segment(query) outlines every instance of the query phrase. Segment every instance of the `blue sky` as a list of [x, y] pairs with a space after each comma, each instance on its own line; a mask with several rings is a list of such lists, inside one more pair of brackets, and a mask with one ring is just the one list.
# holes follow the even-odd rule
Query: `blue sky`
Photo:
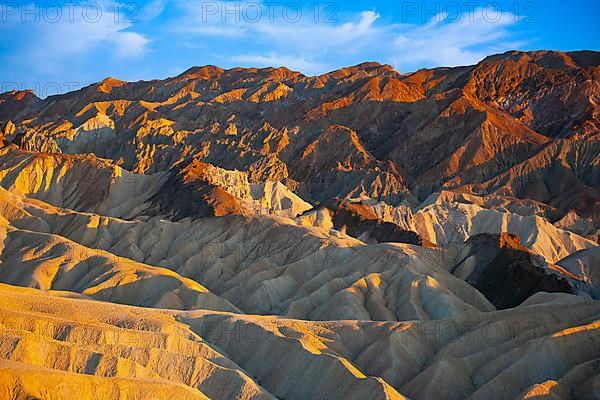
[[252, 1], [166, 0], [128, 1], [99, 0], [91, 1], [35, 1], [25, 2], [0, 0], [0, 91], [28, 88], [33, 89], [42, 97], [80, 87], [110, 76], [125, 80], [151, 79], [177, 75], [191, 66], [213, 64], [227, 68], [238, 66], [286, 66], [311, 76], [365, 61], [389, 63], [402, 72], [410, 72], [423, 67], [450, 66], [473, 64], [487, 55], [511, 50], [554, 49], [558, 50], [599, 49], [599, 31], [600, 1], [583, 1], [571, 3], [552, 1], [360, 1], [333, 2], [272, 0]]

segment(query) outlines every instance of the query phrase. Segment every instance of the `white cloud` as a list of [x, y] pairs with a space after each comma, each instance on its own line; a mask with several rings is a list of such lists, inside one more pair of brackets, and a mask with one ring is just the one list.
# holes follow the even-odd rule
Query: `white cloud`
[[337, 25], [324, 23], [315, 23], [311, 20], [294, 23], [283, 21], [278, 21], [271, 23], [266, 20], [262, 23], [253, 24], [250, 29], [266, 38], [282, 45], [293, 46], [297, 49], [305, 50], [330, 49], [342, 45], [348, 46], [345, 51], [359, 48], [365, 44], [365, 39], [374, 39], [378, 32], [373, 26], [379, 15], [371, 11], [365, 11], [354, 17], [354, 20]]
[[505, 12], [497, 21], [486, 19], [482, 9], [475, 9], [472, 15], [464, 14], [455, 21], [449, 22], [444, 15], [435, 16], [427, 23], [421, 26], [409, 25], [398, 25], [395, 31], [392, 48], [397, 58], [395, 62], [401, 69], [403, 65], [442, 66], [453, 66], [474, 64], [492, 52], [496, 53], [512, 49], [516, 45], [521, 43], [508, 41], [510, 34], [509, 28], [519, 20], [514, 14]]
[[[135, 9], [135, 15], [133, 16], [134, 20], [139, 14], [139, 20], [144, 21], [150, 21], [161, 15], [167, 6], [168, 0], [152, 0], [144, 6], [141, 10]], [[126, 2], [125, 4], [134, 5], [137, 7], [137, 3], [130, 2]]]
[[332, 68], [323, 64], [295, 56], [283, 55], [275, 53], [271, 53], [264, 55], [254, 55], [250, 54], [234, 56], [229, 58], [232, 61], [243, 67], [256, 67], [260, 68], [267, 67], [286, 67], [292, 70], [299, 71], [305, 74], [318, 74]]
[[[19, 20], [8, 21], [11, 26], [11, 31], [21, 36], [23, 43], [22, 52], [36, 62], [42, 70], [51, 71], [59, 69], [64, 63], [66, 58], [82, 57], [88, 54], [93, 55], [98, 46], [106, 46], [111, 49], [113, 56], [125, 58], [134, 58], [143, 55], [149, 42], [142, 34], [130, 31], [133, 24], [121, 16], [117, 17], [110, 3], [104, 1], [93, 3], [100, 7], [102, 13], [96, 13], [94, 9], [85, 13], [80, 6], [75, 6], [71, 9], [63, 8], [61, 18], [53, 22], [41, 17], [37, 23], [33, 18], [23, 23]], [[31, 4], [30, 9], [35, 8]]]
[[465, 65], [475, 63], [491, 53], [504, 51], [523, 44], [511, 39], [511, 28], [518, 20], [513, 13], [504, 12], [498, 21], [492, 21], [497, 15], [485, 14], [485, 10], [477, 9], [470, 14], [465, 13], [459, 18], [438, 14], [422, 25], [399, 24], [382, 22], [379, 14], [374, 11], [364, 11], [360, 13], [345, 14], [346, 19], [334, 24], [314, 21], [311, 12], [305, 8], [303, 17], [297, 22], [286, 21], [277, 11], [273, 20], [269, 20], [265, 3], [261, 3], [263, 10], [262, 18], [256, 22], [245, 20], [242, 14], [237, 22], [234, 14], [224, 15], [220, 12], [233, 3], [224, 1], [211, 2], [218, 11], [213, 15], [202, 15], [202, 0], [176, 2], [186, 15], [185, 19], [177, 22], [177, 31], [196, 36], [196, 40], [210, 45], [211, 41], [228, 38], [247, 42], [249, 49], [241, 50], [244, 46], [236, 43], [230, 48], [223, 46], [221, 56], [244, 65], [253, 64], [260, 66], [285, 64], [308, 74], [325, 72], [332, 67], [339, 67], [352, 61], [377, 61], [390, 63], [405, 71], [421, 67]]
[[[232, 7], [230, 2], [223, 1], [209, 2], [219, 10], [215, 15], [202, 15], [202, 0], [176, 3], [184, 12], [186, 18], [177, 21], [172, 31], [187, 35], [186, 39], [190, 40], [189, 35], [195, 35], [196, 40], [207, 43], [224, 38], [247, 41], [254, 47], [240, 54], [231, 54], [231, 48], [223, 47], [222, 58], [244, 65], [263, 66], [284, 65], [290, 68], [297, 69], [306, 74], [315, 74], [325, 72], [332, 66], [331, 62], [340, 58], [339, 53], [358, 54], [367, 46], [371, 45], [380, 32], [373, 26], [380, 16], [375, 12], [367, 11], [351, 16], [348, 21], [338, 23], [314, 22], [314, 14], [308, 14], [309, 10], [304, 8], [302, 17], [296, 23], [283, 18], [281, 11], [275, 12], [273, 20], [270, 19], [267, 3], [258, 3], [263, 10], [261, 18], [257, 21], [249, 21], [240, 11], [238, 21], [233, 14], [222, 15], [221, 11]], [[262, 46], [264, 50], [258, 48]]]
[[[514, 36], [515, 15], [505, 12], [499, 22], [486, 21], [481, 10], [474, 10], [470, 19], [468, 14], [451, 23], [443, 13], [420, 25], [398, 24], [372, 10], [339, 13], [335, 16], [339, 21], [332, 23], [324, 22], [325, 12], [316, 22], [312, 10], [305, 5], [302, 18], [295, 22], [284, 19], [280, 6], [272, 21], [267, 11], [267, 1], [262, 2], [263, 13], [259, 21], [252, 22], [242, 16], [238, 21], [230, 14], [202, 15], [202, 5], [207, 0], [150, 0], [132, 15], [127, 8], [115, 17], [114, 0], [99, 0], [104, 13], [98, 21], [87, 21], [82, 17], [81, 6], [76, 7], [73, 21], [67, 21], [68, 12], [63, 11], [63, 17], [58, 23], [42, 22], [21, 23], [19, 16], [11, 22], [0, 24], [0, 31], [19, 51], [4, 55], [5, 65], [14, 66], [14, 74], [20, 76], [24, 64], [37, 75], [75, 78], [84, 81], [96, 78], [93, 71], [104, 70], [109, 74], [129, 75], [128, 68], [137, 71], [146, 67], [155, 75], [174, 66], [195, 63], [216, 63], [225, 67], [242, 66], [285, 66], [313, 76], [341, 67], [365, 61], [390, 63], [405, 73], [422, 67], [465, 65], [475, 63], [487, 55], [524, 46]], [[219, 10], [240, 2], [210, 0]], [[145, 57], [149, 52], [152, 37], [154, 62], [146, 63]], [[104, 62], [96, 65], [98, 58]]]
[[115, 45], [117, 49], [117, 54], [121, 57], [138, 57], [144, 54], [146, 47], [149, 42], [145, 37], [137, 33], [133, 32], [118, 32], [111, 40]]

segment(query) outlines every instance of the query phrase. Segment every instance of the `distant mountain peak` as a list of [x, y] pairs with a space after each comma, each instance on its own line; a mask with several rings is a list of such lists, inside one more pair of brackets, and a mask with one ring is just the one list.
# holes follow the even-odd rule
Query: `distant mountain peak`
[[206, 80], [213, 79], [221, 75], [225, 70], [217, 66], [211, 65], [204, 66], [195, 66], [190, 68], [182, 73], [178, 77], [182, 78], [191, 79], [197, 79]]
[[98, 91], [108, 94], [111, 93], [114, 88], [120, 87], [125, 85], [129, 82], [123, 81], [122, 81], [113, 77], [108, 77], [103, 80], [97, 84]]

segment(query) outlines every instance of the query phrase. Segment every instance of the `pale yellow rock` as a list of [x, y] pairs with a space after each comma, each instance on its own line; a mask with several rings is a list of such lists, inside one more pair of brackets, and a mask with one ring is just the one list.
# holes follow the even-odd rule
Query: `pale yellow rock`
[[0, 283], [0, 307], [0, 399], [142, 398], [239, 399], [434, 399], [592, 398], [599, 392], [598, 363], [600, 356], [600, 301], [564, 294], [536, 293], [515, 309], [498, 312], [482, 294], [459, 278], [475, 267], [476, 257], [461, 264], [466, 271], [447, 272], [457, 256], [450, 248], [477, 233], [508, 231], [519, 235], [524, 244], [581, 278], [582, 282], [594, 283], [596, 275], [597, 248], [584, 238], [557, 228], [542, 218], [483, 208], [479, 205], [435, 202], [412, 214], [407, 205], [391, 207], [375, 202], [370, 205], [381, 219], [412, 228], [443, 247], [435, 249], [396, 243], [369, 245], [335, 230], [327, 210], [308, 211], [310, 206], [278, 181], [252, 186], [244, 173], [211, 168], [211, 178], [258, 208], [297, 219], [240, 215], [175, 222], [143, 215], [150, 199], [165, 183], [165, 174], [137, 175], [98, 158], [1, 151], [0, 156]]
[[451, 203], [443, 202], [439, 204], [428, 205], [414, 214], [414, 225], [416, 232], [429, 241], [442, 246], [457, 245], [462, 243], [470, 237], [482, 233], [497, 233], [506, 232], [515, 234], [519, 237], [522, 244], [545, 258], [548, 263], [555, 263], [571, 254], [581, 250], [597, 247], [596, 243], [570, 232], [557, 228], [544, 218], [533, 215], [527, 216], [487, 209], [471, 204]]
[[[3, 282], [47, 289], [73, 290], [101, 299], [128, 304], [181, 309], [204, 308], [262, 314], [281, 314], [296, 318], [323, 320], [332, 319], [370, 319], [381, 320], [440, 319], [469, 313], [494, 310], [493, 306], [476, 290], [444, 269], [442, 265], [443, 255], [440, 251], [407, 245], [380, 244], [367, 246], [351, 237], [330, 235], [326, 230], [297, 226], [291, 219], [232, 216], [194, 221], [169, 222], [156, 218], [145, 221], [129, 221], [53, 208], [26, 201], [12, 213], [31, 215], [28, 219], [8, 217], [15, 226], [7, 226], [3, 259], [7, 267], [0, 276]], [[47, 233], [36, 233], [22, 230], [25, 228]]]
[[[50, 292], [0, 285], [0, 387], [6, 394], [21, 390], [34, 395], [48, 387], [33, 378], [43, 376], [84, 388], [94, 387], [109, 398], [118, 398], [112, 391], [116, 387], [128, 394], [137, 386], [161, 399], [165, 390], [194, 398], [243, 399], [294, 399], [323, 398], [359, 400], [370, 399], [457, 399], [553, 398], [592, 398], [597, 393], [600, 352], [600, 302], [543, 305], [437, 321], [409, 322], [335, 321], [317, 322], [200, 311], [187, 312], [144, 309], [92, 301], [58, 292]], [[54, 394], [58, 398], [68, 398], [71, 389], [67, 386]]]

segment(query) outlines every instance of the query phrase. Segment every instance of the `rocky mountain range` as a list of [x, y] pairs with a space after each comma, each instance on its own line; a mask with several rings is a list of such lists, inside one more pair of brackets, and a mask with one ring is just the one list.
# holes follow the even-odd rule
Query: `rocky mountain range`
[[79, 90], [42, 99], [29, 90], [0, 93], [0, 296], [0, 398], [358, 399], [600, 399], [600, 52], [514, 51], [489, 57], [474, 66], [427, 69], [404, 75], [388, 65], [366, 63], [314, 77], [284, 68], [223, 69], [214, 66], [194, 67], [177, 76], [161, 80], [130, 82], [109, 78]]

